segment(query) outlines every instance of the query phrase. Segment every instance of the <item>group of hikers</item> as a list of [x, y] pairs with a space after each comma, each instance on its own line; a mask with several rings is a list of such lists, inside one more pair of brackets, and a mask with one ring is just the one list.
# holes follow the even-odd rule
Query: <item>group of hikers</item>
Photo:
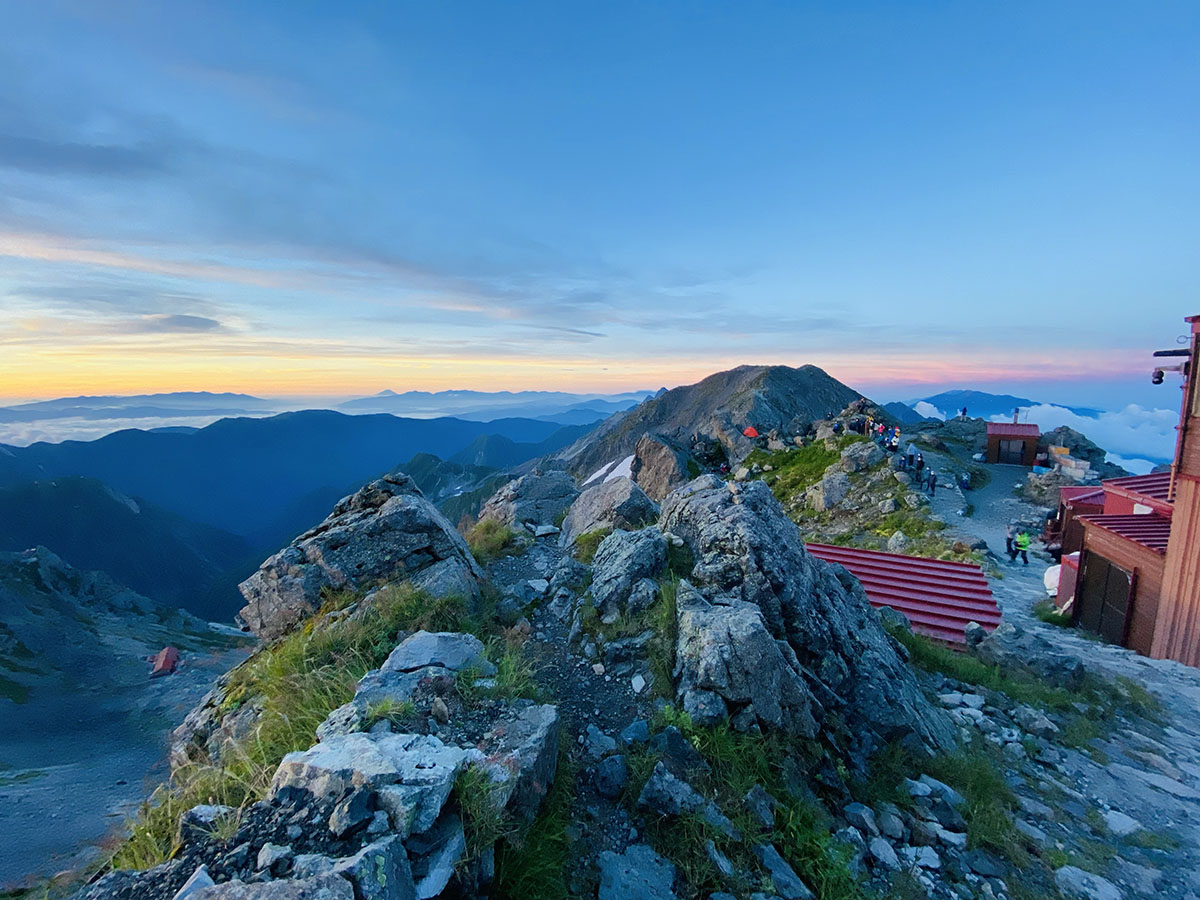
[[1006, 531], [1006, 550], [1011, 561], [1015, 563], [1017, 556], [1021, 556], [1025, 565], [1029, 564], [1028, 552], [1033, 541], [1027, 530], [1020, 528], [1014, 523], [1010, 523]]
[[[911, 441], [905, 451], [898, 459], [898, 470], [911, 473], [917, 484], [931, 496], [935, 494], [938, 478], [937, 473], [927, 466], [923, 456]], [[889, 427], [881, 423], [876, 423], [868, 417], [867, 424], [867, 434], [887, 452], [895, 454], [899, 452], [901, 439], [899, 426]]]

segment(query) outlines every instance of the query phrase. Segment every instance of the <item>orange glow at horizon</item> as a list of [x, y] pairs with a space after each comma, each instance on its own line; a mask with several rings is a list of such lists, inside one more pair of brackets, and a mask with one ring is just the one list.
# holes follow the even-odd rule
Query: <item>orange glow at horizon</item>
[[[1003, 366], [978, 358], [920, 359], [914, 354], [876, 355], [866, 364], [861, 354], [825, 354], [808, 359], [736, 357], [609, 359], [561, 356], [540, 358], [469, 356], [418, 357], [280, 352], [246, 348], [236, 354], [189, 352], [161, 347], [55, 348], [9, 345], [0, 356], [0, 399], [8, 402], [88, 394], [139, 394], [179, 391], [233, 392], [266, 395], [367, 395], [383, 390], [559, 390], [583, 393], [654, 389], [693, 383], [713, 373], [745, 364], [817, 365], [839, 380], [859, 389], [892, 383], [931, 384], [1008, 380], [1065, 379], [1097, 377], [1093, 359], [1049, 361], [1032, 353], [1024, 361], [1006, 352]], [[1120, 374], [1126, 367], [1110, 357], [1105, 373]], [[1139, 357], [1129, 355], [1128, 371], [1135, 372]]]

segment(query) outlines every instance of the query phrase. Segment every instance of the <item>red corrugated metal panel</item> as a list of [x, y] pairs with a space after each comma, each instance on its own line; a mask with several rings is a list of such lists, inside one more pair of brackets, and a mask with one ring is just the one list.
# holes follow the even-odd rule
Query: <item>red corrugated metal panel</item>
[[1170, 492], [1171, 476], [1169, 472], [1165, 472], [1136, 476], [1130, 476], [1107, 480], [1102, 483], [1106, 489], [1115, 489], [1139, 495], [1163, 502], [1171, 502]]
[[987, 423], [987, 434], [1003, 437], [1040, 437], [1040, 429], [1038, 425], [1034, 424], [992, 423]]
[[1155, 513], [1134, 515], [1089, 515], [1079, 517], [1085, 524], [1103, 529], [1125, 539], [1149, 548], [1160, 554], [1165, 555], [1171, 531], [1171, 520]]
[[1104, 499], [1104, 490], [1093, 485], [1084, 485], [1080, 486], [1068, 486], [1060, 487], [1060, 502], [1073, 504], [1086, 503], [1102, 506]]
[[1000, 623], [1000, 614], [985, 576], [977, 565], [812, 543], [806, 547], [815, 557], [842, 565], [862, 583], [870, 603], [875, 607], [888, 606], [906, 615], [915, 631], [943, 641], [961, 644], [965, 643], [964, 629], [968, 622], [975, 621], [991, 631]]

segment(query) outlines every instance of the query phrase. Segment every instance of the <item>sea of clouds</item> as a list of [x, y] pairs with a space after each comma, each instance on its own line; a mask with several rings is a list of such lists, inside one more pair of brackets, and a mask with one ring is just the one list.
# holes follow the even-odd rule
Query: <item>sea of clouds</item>
[[[1106, 451], [1108, 460], [1136, 474], [1145, 474], [1158, 464], [1168, 462], [1173, 458], [1179, 414], [1176, 410], [1149, 408], [1131, 404], [1118, 411], [1103, 411], [1096, 417], [1083, 416], [1069, 409], [1050, 403], [1021, 409], [1021, 421], [1035, 423], [1045, 432], [1061, 426], [1067, 426], [1083, 434]], [[914, 410], [923, 416], [945, 420], [948, 414], [925, 401], [914, 404]], [[1002, 422], [1010, 421], [1007, 415], [992, 416], [992, 421]]]

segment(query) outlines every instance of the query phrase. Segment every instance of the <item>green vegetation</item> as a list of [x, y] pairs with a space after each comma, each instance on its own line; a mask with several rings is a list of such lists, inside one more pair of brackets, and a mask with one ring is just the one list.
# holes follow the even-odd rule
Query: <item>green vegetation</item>
[[989, 849], [998, 853], [1019, 868], [1029, 867], [1032, 858], [1026, 848], [1025, 839], [1015, 827], [1014, 813], [1017, 808], [1016, 796], [1003, 777], [1005, 769], [1000, 750], [985, 740], [977, 739], [960, 753], [938, 757], [923, 763], [914, 763], [914, 770], [923, 769], [926, 773], [956, 789], [967, 801], [962, 811], [967, 822], [968, 846]]
[[1173, 832], [1141, 829], [1124, 838], [1125, 844], [1147, 850], [1159, 850], [1173, 852], [1181, 846], [1180, 838]]
[[613, 528], [602, 528], [584, 533], [576, 538], [574, 548], [574, 554], [577, 560], [585, 564], [591, 564], [601, 542], [612, 533]]
[[1056, 713], [1060, 730], [1059, 743], [1086, 751], [1098, 763], [1107, 764], [1108, 758], [1102, 749], [1092, 744], [1114, 727], [1119, 716], [1130, 716], [1160, 723], [1164, 720], [1162, 706], [1149, 692], [1127, 679], [1107, 681], [1091, 674], [1085, 675], [1079, 689], [1071, 691], [1048, 684], [1031, 672], [1016, 669], [1007, 671], [903, 629], [890, 629], [890, 633], [908, 649], [913, 663], [923, 669], [940, 673], [960, 681], [1007, 695], [1010, 699]]
[[827, 450], [823, 442], [815, 442], [803, 447], [774, 452], [756, 449], [747, 457], [744, 464], [749, 467], [770, 465], [772, 470], [761, 475], [762, 479], [770, 488], [780, 502], [789, 506], [796, 496], [820, 480], [825, 470], [840, 458], [840, 450]]
[[[380, 665], [395, 646], [397, 632], [421, 629], [480, 632], [479, 622], [462, 598], [434, 598], [405, 584], [382, 589], [365, 605], [353, 594], [343, 592], [328, 594], [322, 608], [326, 613], [346, 610], [359, 603], [351, 613], [329, 620], [316, 615], [301, 627], [258, 652], [233, 671], [223, 707], [228, 713], [253, 700], [262, 710], [251, 736], [226, 751], [220, 764], [195, 763], [178, 769], [169, 783], [159, 787], [139, 811], [128, 838], [113, 856], [114, 867], [144, 869], [168, 859], [176, 847], [178, 816], [196, 804], [215, 803], [241, 808], [263, 797], [279, 762], [286, 753], [307, 748], [315, 742], [315, 729], [331, 710], [351, 699], [356, 683], [367, 671]], [[377, 711], [384, 717], [402, 716], [406, 713], [401, 703], [397, 708]], [[508, 664], [512, 683], [517, 683], [513, 664]]]
[[518, 534], [511, 528], [492, 519], [482, 519], [467, 530], [464, 536], [476, 560], [485, 565], [513, 552], [519, 547]]
[[513, 827], [510, 817], [505, 815], [498, 785], [484, 767], [469, 766], [460, 772], [456, 781], [453, 794], [461, 812], [467, 844], [467, 859], [475, 860]]
[[654, 632], [654, 636], [646, 647], [646, 651], [652, 677], [652, 689], [655, 693], [668, 698], [672, 692], [677, 638], [677, 597], [679, 578], [673, 578], [662, 583], [660, 599], [647, 612], [648, 625]]
[[491, 894], [499, 900], [566, 900], [570, 895], [567, 878], [568, 865], [571, 857], [568, 828], [571, 824], [571, 806], [576, 793], [577, 772], [570, 759], [567, 747], [562, 745], [555, 779], [534, 822], [525, 828], [518, 828], [507, 832], [496, 848], [496, 872]]
[[[771, 843], [823, 900], [865, 900], [871, 895], [848, 869], [849, 849], [837, 843], [831, 833], [831, 822], [824, 811], [789, 787], [807, 782], [807, 769], [815, 765], [822, 752], [812, 743], [787, 739], [777, 734], [755, 735], [740, 734], [724, 724], [712, 728], [695, 726], [687, 715], [666, 707], [656, 721], [656, 728], [674, 724], [708, 762], [712, 772], [688, 778], [697, 790], [714, 801], [744, 838], [735, 841], [696, 815], [650, 821], [646, 828], [647, 839], [661, 853], [673, 861], [700, 897], [712, 891], [736, 888], [735, 893], [764, 889], [763, 883], [729, 885], [720, 877], [704, 850], [709, 839], [743, 871], [757, 871], [759, 866], [751, 851], [754, 844]], [[758, 783], [779, 801], [774, 829], [765, 829], [746, 809], [742, 797]], [[632, 806], [657, 762], [657, 755], [643, 749], [630, 755], [631, 778], [623, 800]]]
[[455, 683], [457, 693], [469, 703], [485, 698], [507, 699], [521, 697], [540, 700], [545, 699], [543, 690], [536, 680], [537, 667], [524, 648], [526, 638], [508, 628], [503, 635], [489, 639], [485, 648], [485, 655], [496, 667], [496, 675], [490, 678], [491, 686], [481, 687], [476, 683], [483, 677], [480, 672], [472, 668], [463, 669], [456, 674]]
[[378, 722], [386, 721], [395, 726], [403, 727], [413, 721], [416, 713], [415, 705], [410, 701], [398, 701], [388, 698], [367, 706], [366, 727], [367, 731]]
[[1072, 620], [1070, 614], [1061, 612], [1050, 600], [1042, 600], [1035, 604], [1032, 609], [1033, 614], [1040, 620], [1049, 624], [1067, 628], [1072, 627]]

